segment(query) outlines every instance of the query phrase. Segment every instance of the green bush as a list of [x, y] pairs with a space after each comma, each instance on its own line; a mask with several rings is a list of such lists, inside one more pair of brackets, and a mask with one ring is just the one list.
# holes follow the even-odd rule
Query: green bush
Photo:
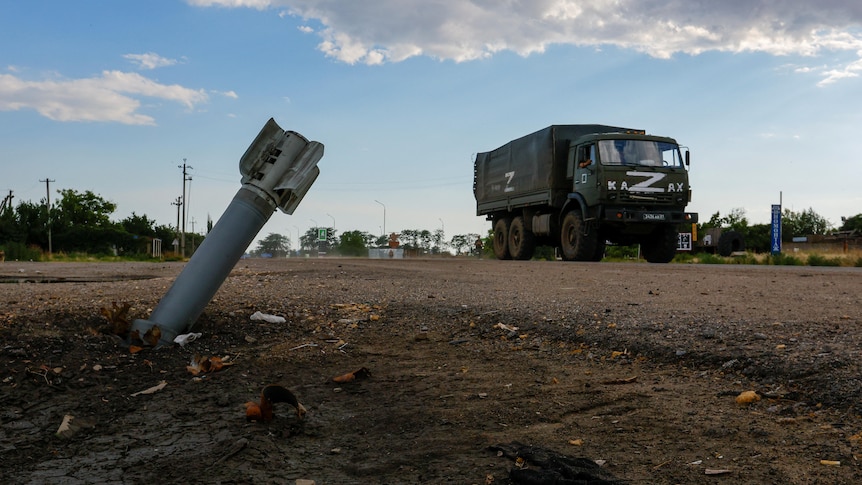
[[742, 264], [755, 265], [760, 264], [754, 254], [746, 251], [743, 255], [739, 256], [735, 256], [731, 257], [729, 262], [733, 264]]
[[802, 260], [796, 257], [791, 255], [787, 255], [783, 253], [779, 253], [777, 254], [768, 256], [766, 260], [766, 264], [771, 265], [803, 266], [804, 265]]
[[22, 243], [11, 241], [0, 247], [5, 253], [5, 259], [8, 261], [41, 261], [43, 256], [41, 249], [37, 246], [28, 247]]
[[695, 256], [690, 252], [678, 252], [672, 261], [674, 263], [689, 264], [697, 262]]
[[698, 262], [702, 264], [723, 264], [727, 261], [723, 257], [716, 255], [708, 253], [702, 253], [698, 255]]
[[810, 266], [830, 266], [834, 267], [841, 266], [841, 258], [833, 257], [835, 258], [828, 258], [822, 255], [816, 254], [809, 254], [807, 260], [807, 264]]

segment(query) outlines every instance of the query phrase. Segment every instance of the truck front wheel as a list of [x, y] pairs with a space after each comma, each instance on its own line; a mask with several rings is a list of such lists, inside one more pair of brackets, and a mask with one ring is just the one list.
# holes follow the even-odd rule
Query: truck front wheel
[[517, 216], [512, 221], [509, 227], [509, 236], [508, 240], [509, 252], [512, 258], [516, 260], [529, 260], [533, 255], [535, 248], [535, 241], [534, 234], [526, 228], [525, 222], [523, 216]]
[[575, 210], [567, 213], [563, 220], [561, 230], [561, 247], [562, 259], [568, 261], [587, 261], [594, 260], [598, 243], [598, 231], [594, 228], [585, 234], [585, 223], [579, 211]]
[[494, 222], [493, 231], [494, 235], [493, 242], [493, 250], [496, 258], [500, 260], [506, 260], [511, 259], [511, 255], [509, 251], [508, 240], [509, 238], [510, 218], [499, 218]]
[[678, 246], [678, 232], [675, 226], [665, 225], [657, 228], [648, 240], [644, 241], [641, 246], [643, 256], [649, 263], [668, 263], [675, 257]]

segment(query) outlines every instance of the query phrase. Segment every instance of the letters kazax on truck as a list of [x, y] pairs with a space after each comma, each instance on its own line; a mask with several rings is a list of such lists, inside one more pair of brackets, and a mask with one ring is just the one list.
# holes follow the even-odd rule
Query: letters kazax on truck
[[648, 262], [667, 263], [673, 259], [678, 245], [678, 225], [697, 222], [697, 214], [684, 211], [691, 197], [688, 175], [689, 151], [683, 155], [677, 142], [672, 138], [648, 135], [644, 131], [612, 126], [591, 124], [587, 125], [553, 125], [510, 142], [494, 150], [477, 154], [474, 164], [474, 193], [477, 203], [477, 214], [492, 221], [494, 253], [498, 259], [530, 260], [537, 244], [558, 247], [564, 261], [597, 261], [602, 258], [606, 242], [623, 245], [640, 244], [643, 256]]

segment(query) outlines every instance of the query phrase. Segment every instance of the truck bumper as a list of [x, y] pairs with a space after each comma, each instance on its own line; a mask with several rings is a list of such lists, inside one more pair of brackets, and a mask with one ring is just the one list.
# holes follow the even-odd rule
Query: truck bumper
[[630, 223], [651, 223], [649, 224], [662, 223], [678, 224], [685, 223], [698, 223], [698, 214], [679, 211], [653, 210], [635, 210], [623, 208], [615, 208], [609, 207], [604, 209], [602, 220], [607, 221]]

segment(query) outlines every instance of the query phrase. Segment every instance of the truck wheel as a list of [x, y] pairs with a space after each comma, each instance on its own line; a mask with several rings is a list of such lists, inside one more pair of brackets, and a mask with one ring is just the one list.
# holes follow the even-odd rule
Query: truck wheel
[[493, 249], [496, 259], [505, 260], [511, 259], [511, 255], [509, 251], [508, 242], [510, 222], [510, 218], [500, 218], [495, 221], [493, 228], [494, 235], [493, 242]]
[[563, 260], [570, 261], [589, 261], [594, 259], [598, 242], [598, 231], [594, 229], [589, 231], [589, 234], [584, 234], [585, 224], [581, 215], [577, 210], [567, 213], [563, 220], [561, 230], [561, 253]]
[[532, 258], [535, 248], [535, 238], [532, 232], [527, 229], [523, 216], [517, 216], [512, 221], [509, 227], [508, 242], [509, 252], [512, 258], [516, 260], [528, 260]]
[[664, 225], [656, 228], [650, 239], [644, 241], [641, 245], [642, 253], [645, 259], [651, 263], [668, 263], [675, 257], [678, 246], [678, 232], [675, 226]]

